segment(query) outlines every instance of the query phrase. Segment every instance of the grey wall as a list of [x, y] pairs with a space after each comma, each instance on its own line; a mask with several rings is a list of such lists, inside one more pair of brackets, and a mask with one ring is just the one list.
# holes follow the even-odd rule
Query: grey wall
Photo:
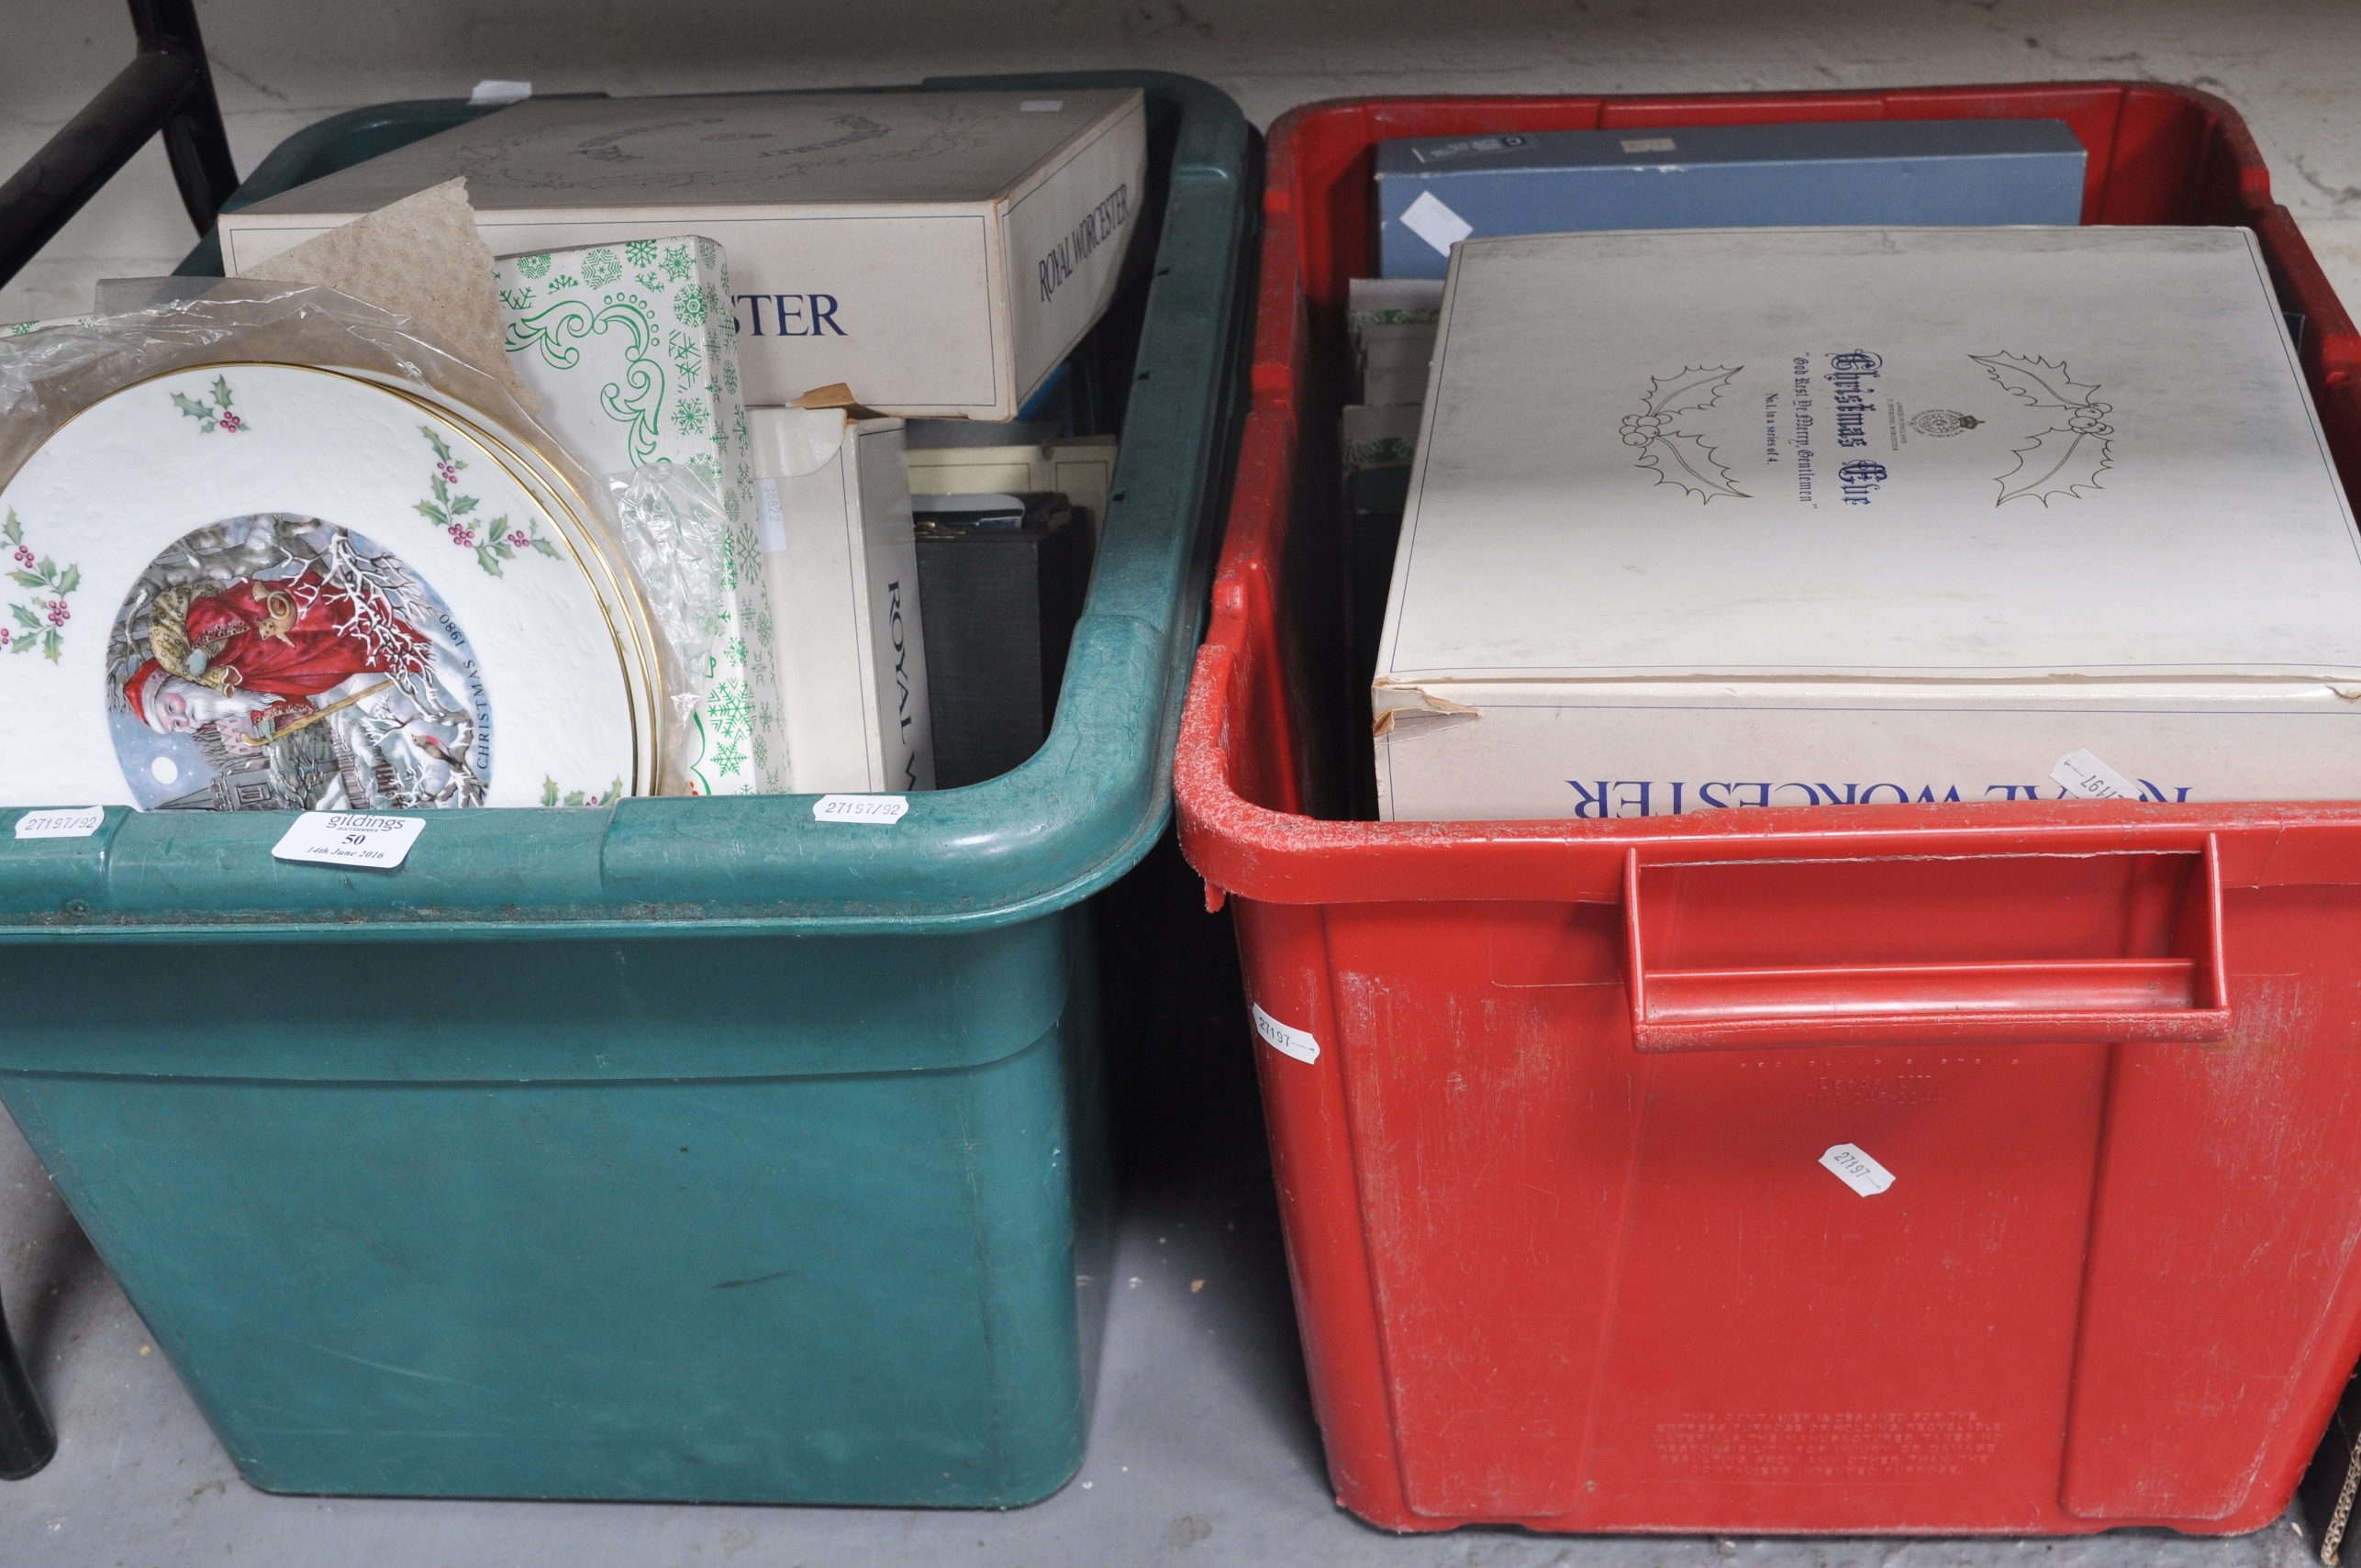
[[[400, 98], [462, 95], [481, 77], [529, 78], [541, 91], [601, 89], [617, 95], [892, 82], [943, 72], [1127, 65], [1170, 69], [1206, 77], [1232, 94], [1258, 124], [1310, 99], [1365, 94], [1735, 90], [2137, 76], [2201, 85], [2239, 106], [2258, 133], [2277, 183], [2348, 302], [2361, 297], [2361, 5], [2352, 0], [1884, 0], [1821, 6], [1771, 0], [200, 0], [198, 7], [241, 171], [301, 126], [347, 107]], [[128, 58], [131, 32], [121, 0], [5, 0], [0, 60], [0, 169], [13, 169]], [[192, 240], [160, 150], [151, 146], [1, 295], [0, 321], [80, 312], [96, 278], [167, 272]]]

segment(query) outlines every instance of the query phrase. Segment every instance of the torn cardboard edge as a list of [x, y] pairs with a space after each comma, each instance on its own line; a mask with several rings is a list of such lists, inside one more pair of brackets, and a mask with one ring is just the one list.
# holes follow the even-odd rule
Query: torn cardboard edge
[[833, 407], [805, 408], [797, 404], [749, 414], [759, 428], [766, 426], [767, 439], [758, 449], [767, 455], [767, 464], [758, 459], [758, 471], [774, 464], [779, 472], [763, 475], [768, 478], [801, 478], [819, 471], [838, 455], [853, 423]]
[[773, 428], [769, 449], [772, 462], [781, 470], [774, 477], [799, 478], [819, 471], [837, 455], [849, 433], [861, 423], [897, 417], [883, 415], [859, 402], [847, 384], [840, 382], [810, 389], [790, 403], [773, 410], [781, 417]]
[[1373, 738], [1407, 741], [1424, 738], [1444, 730], [1476, 723], [1481, 716], [1471, 710], [1459, 713], [1427, 712], [1415, 709], [1390, 709], [1377, 716], [1372, 726]]
[[[1787, 684], [1799, 678], [1702, 676], [1682, 679], [1586, 680], [1534, 678], [1497, 678], [1483, 682], [1437, 682], [1428, 684], [1382, 675], [1372, 684], [1372, 702], [1392, 700], [1398, 705], [1374, 713], [1371, 732], [1373, 739], [1417, 740], [1482, 717], [1482, 707], [1438, 695], [1434, 685], [1481, 685], [1494, 690], [1496, 696], [1522, 690], [1574, 689], [1603, 695], [1637, 687], [1682, 690], [1731, 689]], [[1908, 691], [1931, 686], [1964, 687], [1978, 693], [2018, 686], [2054, 688], [2065, 684], [2077, 684], [2103, 697], [2119, 688], [2141, 689], [2185, 684], [2186, 676], [2133, 678], [2102, 683], [2088, 676], [2062, 675], [2043, 679], [1949, 682], [1891, 681], [1879, 678], [1838, 679], [1824, 676], [1809, 679], [1808, 685]], [[2361, 702], [2361, 686], [2332, 680], [2254, 675], [2225, 678], [2224, 684], [2323, 690], [2346, 703]]]
[[2225, 688], [2314, 688], [2350, 702], [2361, 702], [2361, 671], [2300, 666], [2225, 671], [2158, 665], [2134, 673], [2068, 670], [2034, 673], [1978, 674], [1940, 671], [1862, 673], [1800, 667], [1772, 672], [1605, 673], [1590, 670], [1519, 672], [1426, 670], [1375, 675], [1371, 685], [1372, 695], [1404, 694], [1444, 706], [1453, 701], [1434, 694], [1457, 687], [1496, 693], [1565, 688], [1607, 694], [1641, 690], [1699, 691], [1719, 688], [1732, 694], [1760, 688], [1806, 686], [1861, 694], [1927, 690], [1984, 694], [2025, 690], [2061, 690], [2104, 698], [2117, 692], [2153, 691], [2202, 683]]
[[1425, 704], [1426, 707], [1395, 706], [1376, 714], [1372, 726], [1373, 739], [1393, 738], [1408, 740], [1475, 721], [1482, 717], [1479, 708], [1441, 697], [1419, 688], [1388, 688], [1403, 690]]

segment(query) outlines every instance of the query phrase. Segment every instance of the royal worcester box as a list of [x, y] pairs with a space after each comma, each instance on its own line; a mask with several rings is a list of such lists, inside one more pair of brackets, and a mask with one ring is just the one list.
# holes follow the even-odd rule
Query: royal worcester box
[[1387, 819], [1601, 817], [1771, 806], [2027, 799], [2116, 793], [2172, 801], [2361, 797], [2361, 547], [2255, 240], [2243, 229], [2072, 228], [1696, 230], [1541, 236], [1464, 243], [1453, 262], [1372, 685], [1375, 768]]
[[[221, 217], [224, 263], [232, 276], [309, 238], [445, 180], [464, 176], [480, 232], [496, 254], [533, 253], [703, 234], [727, 249], [735, 284], [729, 300], [748, 404], [783, 405], [817, 387], [844, 382], [867, 406], [895, 415], [1009, 418], [1102, 313], [1118, 285], [1126, 247], [1144, 215], [1145, 108], [1139, 91], [802, 94], [527, 101]], [[619, 271], [591, 284], [622, 285]]]
[[903, 420], [885, 418], [852, 419], [840, 410], [762, 406], [749, 411], [762, 550], [783, 662], [783, 693], [796, 793], [906, 792], [936, 787], [929, 689]]

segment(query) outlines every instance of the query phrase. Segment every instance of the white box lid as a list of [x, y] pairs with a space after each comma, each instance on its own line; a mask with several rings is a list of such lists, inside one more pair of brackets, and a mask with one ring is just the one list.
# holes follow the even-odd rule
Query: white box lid
[[[2253, 236], [2241, 228], [2066, 228], [1702, 230], [1540, 236], [1465, 242], [1453, 260], [1376, 674], [1379, 687], [1453, 681], [1798, 677], [1986, 680], [2361, 676], [2361, 546]], [[1840, 446], [1838, 365], [1871, 364], [1853, 380], [1863, 417]], [[1848, 505], [1843, 465], [1861, 462], [1877, 480]]]
[[614, 99], [532, 99], [269, 198], [243, 210], [252, 215], [365, 213], [453, 176], [466, 176], [470, 201], [479, 212], [612, 208], [955, 204], [990, 201], [1021, 183], [1063, 147], [1142, 96], [1136, 89], [1045, 92], [926, 92], [864, 94], [760, 94]]

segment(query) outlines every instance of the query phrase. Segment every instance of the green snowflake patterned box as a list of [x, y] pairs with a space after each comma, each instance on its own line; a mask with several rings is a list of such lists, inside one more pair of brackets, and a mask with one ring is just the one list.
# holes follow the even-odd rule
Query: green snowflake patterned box
[[2134, 797], [2169, 802], [2361, 798], [2361, 544], [2254, 235], [2245, 229], [2091, 228], [1632, 231], [1468, 240], [1454, 250], [1373, 684], [1376, 775], [1387, 819], [1625, 817], [1750, 807]]
[[730, 283], [727, 261], [717, 242], [694, 235], [675, 236], [498, 258], [496, 267], [510, 364], [542, 400], [541, 420], [593, 473], [606, 474], [652, 463], [677, 463], [704, 477], [717, 492], [729, 527], [702, 597], [710, 607], [711, 647], [691, 673], [701, 700], [691, 717], [689, 776], [699, 794], [785, 793], [791, 779], [774, 634], [757, 528], [754, 483], [734, 339], [726, 312]]
[[865, 406], [893, 416], [1009, 419], [1108, 306], [1143, 211], [1147, 113], [1137, 89], [741, 95], [649, 99], [532, 99], [221, 217], [225, 267], [233, 276], [306, 239], [451, 178], [464, 176], [479, 230], [495, 254], [566, 250], [690, 232], [709, 235], [728, 248], [738, 284], [726, 307], [736, 322], [748, 403], [780, 406], [816, 388], [843, 382]]

